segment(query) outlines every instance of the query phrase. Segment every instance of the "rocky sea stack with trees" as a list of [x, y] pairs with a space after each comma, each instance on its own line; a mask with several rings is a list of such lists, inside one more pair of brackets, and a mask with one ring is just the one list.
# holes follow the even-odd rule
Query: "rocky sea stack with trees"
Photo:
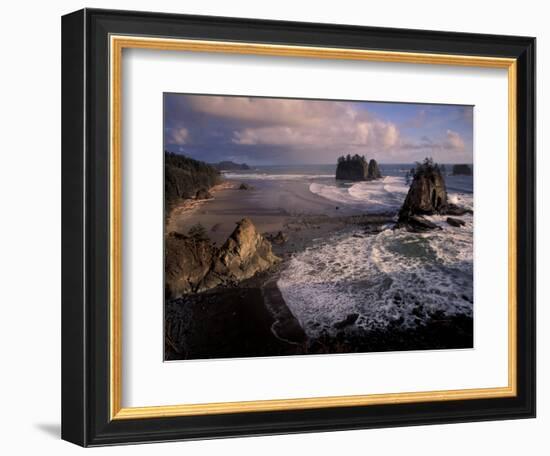
[[[444, 176], [439, 165], [430, 158], [426, 158], [423, 162], [417, 164], [412, 175], [412, 182], [404, 202], [399, 212], [397, 227], [405, 227], [414, 231], [423, 231], [438, 228], [438, 226], [424, 217], [426, 215], [463, 215], [472, 211], [449, 202], [447, 192]], [[456, 223], [453, 219], [450, 224]]]
[[349, 153], [348, 155], [339, 157], [337, 161], [336, 179], [340, 180], [361, 181], [380, 179], [382, 176], [376, 160], [372, 159], [368, 163], [364, 155], [362, 156], [356, 154], [352, 156]]

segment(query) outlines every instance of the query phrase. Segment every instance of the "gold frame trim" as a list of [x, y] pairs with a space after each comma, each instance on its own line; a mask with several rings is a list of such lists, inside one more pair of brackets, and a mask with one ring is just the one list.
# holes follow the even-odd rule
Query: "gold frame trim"
[[[517, 145], [516, 127], [517, 113], [517, 59], [476, 56], [398, 52], [320, 47], [297, 46], [218, 41], [192, 40], [111, 35], [110, 40], [110, 276], [110, 413], [112, 420], [218, 414], [246, 412], [273, 411], [386, 404], [510, 397], [517, 396], [517, 212], [517, 159], [516, 155]], [[291, 57], [446, 65], [508, 69], [508, 168], [509, 172], [508, 219], [508, 383], [506, 387], [342, 396], [232, 402], [139, 407], [122, 407], [121, 312], [122, 302], [122, 276], [121, 235], [122, 231], [121, 182], [122, 156], [121, 137], [122, 51], [127, 48], [142, 49], [279, 56]]]

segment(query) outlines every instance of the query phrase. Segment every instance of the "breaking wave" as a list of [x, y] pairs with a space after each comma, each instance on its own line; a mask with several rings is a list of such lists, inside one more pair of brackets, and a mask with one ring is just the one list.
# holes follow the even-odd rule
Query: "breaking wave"
[[370, 211], [379, 211], [398, 210], [405, 198], [408, 191], [408, 188], [403, 177], [387, 176], [382, 179], [374, 181], [366, 181], [355, 183], [350, 186], [329, 185], [320, 183], [311, 183], [309, 189], [311, 192], [334, 202]]
[[445, 216], [429, 217], [443, 229], [420, 234], [388, 229], [376, 235], [365, 235], [360, 231], [336, 235], [293, 256], [281, 274], [278, 285], [287, 304], [309, 336], [314, 337], [325, 331], [331, 334], [338, 332], [333, 323], [342, 321], [352, 314], [358, 314], [355, 326], [366, 330], [381, 329], [397, 324], [407, 328], [421, 325], [436, 316], [463, 314], [473, 316], [473, 257], [472, 216], [467, 215], [461, 218], [467, 223], [465, 227], [455, 228], [445, 224]]

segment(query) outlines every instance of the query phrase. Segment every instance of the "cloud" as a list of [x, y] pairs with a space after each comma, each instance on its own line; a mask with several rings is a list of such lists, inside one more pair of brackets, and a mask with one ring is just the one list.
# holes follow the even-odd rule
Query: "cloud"
[[171, 129], [169, 137], [169, 144], [178, 145], [183, 145], [187, 143], [189, 139], [189, 133], [188, 129], [183, 127], [178, 127], [180, 128], [175, 128]]
[[465, 149], [465, 144], [463, 139], [460, 134], [451, 130], [447, 130], [446, 132], [447, 138], [447, 146], [448, 148], [461, 151]]
[[384, 162], [407, 163], [429, 155], [442, 162], [469, 161], [472, 153], [471, 136], [472, 120], [465, 120], [464, 111], [472, 112], [471, 107], [465, 110], [455, 106], [440, 106], [420, 105], [297, 99], [263, 98], [236, 96], [214, 96], [171, 94], [165, 98], [165, 141], [168, 148], [206, 161], [218, 161], [234, 155], [249, 163], [332, 163], [339, 155], [357, 153]]
[[352, 104], [344, 102], [334, 102], [330, 103], [314, 100], [302, 100], [231, 97], [195, 97], [192, 101], [192, 105], [195, 110], [220, 118], [231, 119], [236, 125], [231, 138], [232, 144], [243, 145], [282, 146], [294, 148], [307, 148], [316, 149], [330, 147], [347, 150], [362, 147], [365, 153], [388, 150], [398, 145], [400, 140], [400, 133], [396, 124], [380, 119]]

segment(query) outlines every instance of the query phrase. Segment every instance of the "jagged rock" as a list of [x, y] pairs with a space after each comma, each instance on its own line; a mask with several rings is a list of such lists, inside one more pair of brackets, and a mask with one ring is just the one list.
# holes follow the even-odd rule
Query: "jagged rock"
[[376, 160], [372, 159], [369, 161], [368, 168], [368, 179], [371, 180], [378, 179], [382, 177], [378, 164], [377, 164]]
[[284, 233], [280, 231], [275, 235], [271, 234], [266, 236], [266, 237], [271, 243], [278, 244], [278, 245], [283, 244], [288, 240], [288, 236]]
[[457, 165], [453, 165], [452, 175], [467, 175], [471, 176], [472, 174], [472, 170], [469, 165], [465, 164], [455, 164]]
[[420, 215], [441, 214], [446, 213], [448, 206], [446, 187], [444, 179], [440, 172], [439, 167], [430, 160], [426, 159], [422, 164], [417, 165], [409, 191], [399, 213], [399, 221], [402, 222], [407, 220], [411, 215]]
[[446, 212], [447, 215], [460, 216], [467, 214], [473, 214], [473, 210], [469, 209], [455, 205], [456, 204], [449, 203]]
[[203, 282], [204, 286], [210, 288], [215, 281], [224, 282], [237, 282], [251, 277], [258, 272], [268, 269], [280, 259], [273, 254], [271, 244], [258, 232], [250, 219], [244, 218], [238, 223], [236, 228], [221, 248], [214, 260], [213, 265]]
[[190, 292], [199, 292], [222, 285], [238, 282], [268, 269], [281, 260], [272, 253], [271, 243], [258, 233], [250, 219], [244, 218], [238, 223], [236, 228], [220, 249], [216, 249], [208, 240], [199, 240], [177, 233], [171, 233], [166, 237], [165, 246], [165, 253], [166, 297], [174, 298]]
[[446, 222], [450, 225], [454, 227], [460, 227], [465, 225], [465, 222], [462, 220], [450, 217], [449, 216], [446, 220]]
[[166, 236], [165, 243], [165, 273], [166, 295], [169, 298], [177, 297], [183, 294], [195, 291], [211, 267], [215, 251], [213, 247], [208, 240], [198, 240], [188, 236], [176, 232], [172, 232]]
[[416, 215], [412, 215], [407, 218], [406, 223], [402, 223], [409, 231], [416, 232], [423, 232], [430, 231], [436, 229], [442, 229], [441, 227], [425, 218], [421, 216]]
[[338, 158], [338, 162], [336, 172], [336, 179], [358, 181], [368, 180], [368, 165], [364, 156], [354, 155], [353, 157], [348, 154], [345, 158], [344, 156]]
[[198, 190], [195, 195], [195, 199], [200, 200], [209, 199], [213, 198], [212, 194], [206, 189], [204, 188], [202, 188]]
[[239, 190], [248, 190], [252, 189], [252, 185], [251, 187], [250, 185], [245, 183], [241, 183], [239, 187], [238, 186]]

